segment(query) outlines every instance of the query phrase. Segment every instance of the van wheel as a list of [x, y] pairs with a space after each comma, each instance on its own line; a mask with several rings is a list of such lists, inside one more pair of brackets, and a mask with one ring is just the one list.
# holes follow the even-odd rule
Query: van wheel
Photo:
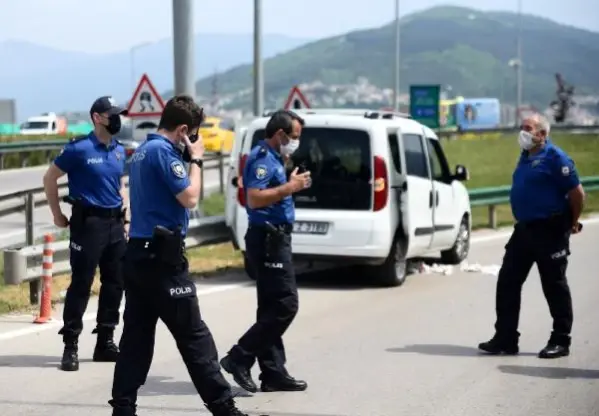
[[405, 257], [406, 250], [405, 243], [402, 239], [396, 239], [391, 249], [389, 254], [384, 263], [378, 266], [374, 266], [372, 271], [376, 274], [376, 283], [384, 287], [394, 287], [401, 286], [405, 281], [407, 277], [407, 260]]
[[251, 280], [256, 280], [256, 276], [251, 267], [250, 268], [250, 263], [245, 252], [243, 252], [244, 268], [245, 271]]
[[456, 265], [459, 264], [468, 257], [470, 245], [470, 232], [468, 218], [465, 216], [462, 220], [455, 243], [451, 249], [441, 252], [441, 259], [444, 264]]

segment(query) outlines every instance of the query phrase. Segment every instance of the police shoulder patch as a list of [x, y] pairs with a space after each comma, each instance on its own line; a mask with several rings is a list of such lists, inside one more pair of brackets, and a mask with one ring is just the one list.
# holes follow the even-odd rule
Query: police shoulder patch
[[561, 171], [563, 176], [568, 176], [570, 173], [570, 168], [567, 166], [562, 166]]
[[258, 164], [255, 170], [255, 175], [257, 179], [263, 179], [267, 176], [268, 172], [268, 169], [266, 165], [262, 164], [259, 165]]
[[186, 177], [187, 173], [186, 174], [185, 168], [182, 162], [176, 160], [172, 162], [171, 161], [170, 167], [172, 172], [176, 177], [181, 179]]

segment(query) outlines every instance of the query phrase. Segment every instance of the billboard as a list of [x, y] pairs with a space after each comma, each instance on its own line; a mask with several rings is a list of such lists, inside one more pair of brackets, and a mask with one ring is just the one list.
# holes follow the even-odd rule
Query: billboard
[[495, 98], [466, 98], [462, 101], [457, 103], [456, 108], [456, 120], [459, 129], [466, 131], [471, 130], [496, 128], [500, 126], [501, 114], [501, 109], [499, 100]]

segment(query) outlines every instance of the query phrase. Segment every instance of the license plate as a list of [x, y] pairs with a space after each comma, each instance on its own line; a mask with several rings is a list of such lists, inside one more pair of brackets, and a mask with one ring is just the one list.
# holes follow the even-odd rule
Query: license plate
[[329, 224], [325, 222], [313, 222], [299, 221], [294, 223], [293, 228], [293, 232], [297, 234], [313, 234], [322, 235], [327, 233], [328, 231]]

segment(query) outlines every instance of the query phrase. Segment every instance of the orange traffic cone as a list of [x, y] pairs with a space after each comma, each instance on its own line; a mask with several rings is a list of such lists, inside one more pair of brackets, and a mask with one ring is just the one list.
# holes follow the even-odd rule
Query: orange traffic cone
[[42, 271], [42, 280], [43, 286], [40, 305], [40, 314], [34, 321], [34, 323], [46, 323], [52, 320], [52, 307], [51, 303], [52, 297], [52, 279], [53, 257], [53, 249], [52, 245], [54, 238], [52, 234], [46, 234], [44, 237], [43, 260]]

